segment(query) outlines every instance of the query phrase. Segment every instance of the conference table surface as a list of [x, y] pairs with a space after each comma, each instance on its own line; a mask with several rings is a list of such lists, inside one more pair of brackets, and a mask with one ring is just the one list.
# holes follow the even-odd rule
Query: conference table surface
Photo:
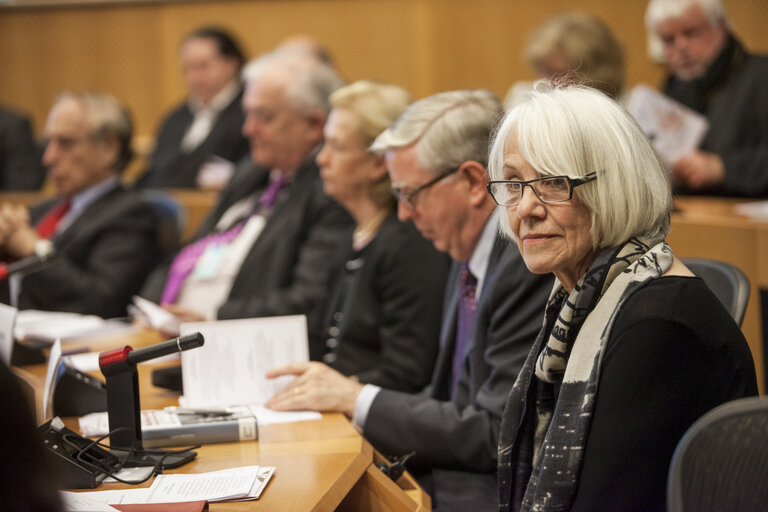
[[[248, 465], [274, 466], [276, 470], [261, 497], [257, 501], [213, 503], [209, 505], [212, 511], [267, 510], [272, 511], [381, 510], [374, 502], [386, 502], [385, 510], [430, 510], [428, 497], [406, 473], [396, 486], [372, 463], [380, 457], [343, 414], [323, 414], [323, 419], [259, 426], [259, 440], [205, 445], [195, 450], [198, 454], [195, 460], [177, 469], [164, 471], [169, 474], [178, 473], [200, 473]], [[174, 363], [138, 364], [142, 409], [155, 409], [178, 404], [178, 394], [153, 386], [151, 382], [151, 370]], [[95, 345], [93, 340], [80, 343], [95, 352], [128, 344], [136, 348], [161, 340], [160, 335], [152, 331], [144, 331], [137, 334], [100, 340]], [[41, 390], [45, 374], [45, 364], [15, 370]], [[132, 488], [126, 484], [104, 483], [97, 490]], [[77, 431], [77, 419], [68, 417], [64, 423]], [[139, 487], [149, 487], [151, 480]], [[74, 348], [68, 344], [64, 350]]]

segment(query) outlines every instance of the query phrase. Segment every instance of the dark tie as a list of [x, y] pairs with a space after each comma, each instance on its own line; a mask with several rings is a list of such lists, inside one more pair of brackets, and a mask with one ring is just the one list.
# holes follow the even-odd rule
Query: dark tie
[[[214, 233], [208, 235], [182, 249], [172, 262], [160, 303], [171, 303], [175, 302], [186, 278], [191, 274], [200, 258], [208, 247], [212, 245], [228, 245], [238, 236], [252, 214], [236, 223], [226, 231]], [[274, 207], [280, 190], [286, 185], [287, 181], [285, 177], [281, 176], [271, 181], [260, 197], [258, 206], [252, 213], [263, 212]]]
[[476, 303], [475, 298], [477, 287], [477, 278], [470, 272], [467, 262], [462, 265], [459, 281], [459, 299], [455, 349], [453, 362], [452, 377], [451, 397], [455, 396], [459, 381], [464, 365], [464, 355], [471, 340], [473, 326], [476, 310]]
[[41, 238], [50, 239], [55, 232], [60, 221], [69, 210], [71, 205], [70, 200], [66, 199], [54, 206], [39, 222], [36, 227], [36, 231]]

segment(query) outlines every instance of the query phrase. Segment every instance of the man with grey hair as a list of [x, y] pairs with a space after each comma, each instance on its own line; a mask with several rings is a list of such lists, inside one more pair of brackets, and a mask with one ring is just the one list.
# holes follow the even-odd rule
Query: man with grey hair
[[439, 511], [496, 510], [498, 506], [496, 486], [496, 445], [501, 414], [508, 394], [541, 325], [541, 312], [552, 285], [551, 278], [529, 274], [518, 252], [499, 237], [495, 204], [486, 189], [488, 178], [486, 168], [488, 144], [493, 129], [503, 110], [495, 94], [482, 90], [462, 90], [436, 94], [410, 105], [393, 126], [379, 136], [371, 148], [385, 155], [401, 221], [412, 220], [425, 238], [455, 259], [446, 290], [438, 361], [429, 386], [415, 395], [364, 385], [342, 376], [321, 363], [297, 364], [273, 370], [267, 376], [298, 375], [295, 381], [266, 404], [276, 409], [311, 409], [343, 412], [353, 418], [373, 445], [385, 454], [401, 456], [414, 451], [408, 466], [432, 494]]
[[192, 243], [180, 251], [169, 266], [158, 269], [143, 292], [146, 297], [157, 300], [181, 319], [226, 319], [301, 314], [308, 315], [310, 337], [319, 336], [320, 310], [335, 253], [352, 221], [341, 207], [325, 195], [314, 156], [322, 140], [324, 125], [329, 108], [328, 97], [342, 82], [329, 66], [307, 56], [277, 52], [265, 55], [250, 63], [244, 71], [246, 85], [243, 101], [245, 120], [242, 131], [250, 143], [250, 159], [242, 164], [220, 196], [219, 201], [201, 227]]
[[740, 196], [755, 196], [768, 197], [768, 73], [768, 57], [749, 54], [733, 34], [723, 5], [720, 0], [650, 0], [645, 17], [649, 40], [649, 52], [654, 59], [665, 64], [669, 74], [664, 85], [664, 93], [707, 117], [710, 129], [697, 150], [672, 164], [673, 179], [683, 192]]
[[9, 301], [18, 307], [99, 315], [105, 317], [124, 316], [131, 298], [161, 255], [156, 219], [152, 207], [137, 193], [120, 185], [120, 174], [131, 159], [132, 120], [125, 107], [113, 96], [97, 93], [62, 93], [50, 112], [44, 130], [48, 140], [42, 162], [48, 169], [48, 178], [61, 196], [28, 210], [24, 207], [7, 203], [0, 206], [0, 245], [4, 256], [23, 259], [47, 256], [53, 247], [55, 254], [48, 266], [23, 276], [17, 274], [10, 276]]

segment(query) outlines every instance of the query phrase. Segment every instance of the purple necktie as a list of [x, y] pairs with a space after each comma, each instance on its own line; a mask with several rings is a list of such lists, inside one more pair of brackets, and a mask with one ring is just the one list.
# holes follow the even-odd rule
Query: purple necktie
[[170, 304], [175, 302], [186, 278], [192, 273], [200, 258], [208, 247], [212, 245], [228, 245], [239, 235], [252, 214], [265, 211], [274, 207], [279, 193], [288, 181], [282, 175], [276, 179], [272, 180], [260, 197], [258, 206], [251, 215], [237, 222], [226, 231], [210, 234], [189, 245], [182, 249], [172, 262], [161, 300], [163, 304]]
[[477, 287], [477, 279], [470, 271], [467, 263], [463, 263], [461, 271], [459, 285], [459, 297], [456, 339], [453, 363], [451, 397], [455, 396], [464, 364], [464, 355], [471, 338], [473, 325], [476, 311], [476, 303], [475, 298]]

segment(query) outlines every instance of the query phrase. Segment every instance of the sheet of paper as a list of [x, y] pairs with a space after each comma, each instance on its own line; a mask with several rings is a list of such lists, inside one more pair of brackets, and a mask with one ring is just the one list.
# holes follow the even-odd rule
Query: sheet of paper
[[0, 304], [0, 358], [6, 365], [10, 365], [14, 341], [13, 331], [17, 313], [17, 309], [13, 307], [4, 304]]
[[135, 309], [131, 309], [132, 316], [136, 314], [153, 328], [160, 330], [169, 334], [178, 335], [180, 322], [175, 316], [155, 303], [136, 295], [132, 299]]
[[71, 367], [84, 372], [96, 371], [100, 369], [99, 362], [99, 352], [86, 352], [88, 353], [83, 353], [64, 356], [64, 361]]
[[646, 85], [641, 84], [636, 86], [631, 90], [627, 104], [627, 109], [635, 118], [652, 143], [664, 163], [668, 168], [680, 158], [696, 150], [708, 131], [709, 125], [706, 117]]
[[90, 503], [105, 505], [110, 504], [133, 504], [146, 503], [150, 492], [150, 488], [137, 488], [133, 489], [113, 490], [80, 492], [60, 491], [60, 495], [69, 500], [71, 495], [81, 497], [79, 501], [85, 500]]
[[79, 493], [64, 491], [60, 491], [59, 495], [65, 512], [118, 512], [116, 509], [101, 501], [91, 496], [92, 493]]
[[207, 500], [211, 502], [242, 498], [248, 496], [259, 476], [259, 466], [247, 466], [199, 474], [169, 474], [158, 475], [150, 488], [150, 494], [147, 500], [148, 503], [168, 503], [173, 502]]
[[208, 322], [186, 323], [181, 325], [181, 335], [200, 331], [206, 340], [203, 347], [182, 352], [182, 375], [184, 390], [184, 400], [179, 402], [188, 407], [196, 407], [245, 404], [262, 404], [277, 391], [293, 380], [292, 376], [269, 380], [264, 376], [269, 369], [295, 362], [308, 361], [308, 352], [306, 318], [302, 315]]
[[43, 396], [43, 419], [47, 421], [53, 413], [52, 410], [53, 392], [61, 358], [61, 342], [58, 338], [54, 343], [49, 353]]
[[115, 474], [104, 479], [104, 483], [113, 483], [118, 481], [114, 476], [122, 480], [135, 481], [141, 481], [149, 478], [153, 473], [155, 468], [150, 466], [144, 466], [142, 467], [134, 467], [122, 468]]
[[752, 202], [740, 204], [734, 206], [734, 211], [739, 214], [746, 215], [758, 220], [768, 220], [768, 201], [755, 201], [757, 202]]
[[137, 327], [117, 319], [105, 319], [92, 315], [81, 315], [73, 313], [52, 312], [32, 310], [23, 310], [18, 313], [14, 330], [14, 337], [19, 340], [34, 340], [52, 343], [56, 339], [60, 339], [64, 343], [70, 340], [78, 339], [109, 334], [125, 333], [137, 330]]
[[256, 416], [258, 425], [265, 425], [281, 423], [287, 423], [300, 421], [317, 420], [322, 419], [322, 415], [314, 411], [274, 411], [261, 405], [251, 405], [250, 407], [253, 414]]
[[254, 483], [254, 486], [251, 490], [250, 494], [249, 499], [258, 499], [262, 493], [275, 471], [276, 467], [261, 467], [257, 478], [257, 482]]

